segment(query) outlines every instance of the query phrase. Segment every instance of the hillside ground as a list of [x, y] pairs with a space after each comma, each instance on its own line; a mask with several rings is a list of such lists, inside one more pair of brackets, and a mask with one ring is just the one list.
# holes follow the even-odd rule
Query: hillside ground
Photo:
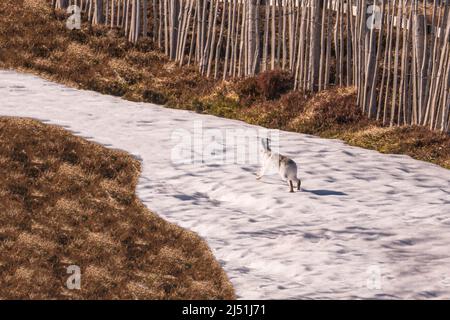
[[[205, 241], [195, 234], [165, 221], [147, 209], [134, 193], [140, 172], [140, 162], [125, 152], [109, 149], [75, 136], [58, 127], [27, 119], [0, 117], [0, 205], [0, 299], [234, 299], [234, 291], [226, 275], [212, 254]], [[67, 268], [72, 265], [80, 266], [81, 276], [81, 290], [70, 290], [65, 286], [68, 278]]]
[[142, 40], [135, 46], [128, 43], [119, 30], [102, 27], [90, 27], [85, 23], [81, 31], [68, 31], [64, 24], [66, 16], [63, 12], [56, 12], [56, 17], [45, 0], [2, 0], [0, 6], [0, 68], [11, 68], [32, 73], [76, 88], [87, 89], [118, 96], [131, 100], [164, 104], [169, 107], [187, 109], [219, 116], [243, 120], [249, 123], [285, 130], [313, 134], [323, 137], [341, 139], [352, 145], [387, 153], [406, 154], [417, 159], [431, 162], [450, 169], [450, 136], [420, 127], [383, 127], [379, 122], [367, 120], [356, 105], [355, 90], [351, 88], [333, 88], [316, 95], [292, 91], [292, 76], [278, 71], [273, 71], [261, 74], [254, 78], [226, 82], [202, 77], [193, 65], [180, 67], [166, 58], [149, 39]]

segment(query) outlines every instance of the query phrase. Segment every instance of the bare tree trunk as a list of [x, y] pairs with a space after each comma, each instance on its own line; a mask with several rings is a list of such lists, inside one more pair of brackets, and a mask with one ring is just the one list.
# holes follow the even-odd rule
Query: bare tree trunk
[[103, 4], [103, 0], [95, 0], [95, 8], [94, 15], [93, 24], [102, 24], [104, 23]]
[[270, 13], [270, 2], [266, 1], [265, 19], [264, 26], [264, 35], [263, 48], [262, 67], [262, 71], [266, 71], [267, 69], [268, 52], [269, 34]]
[[395, 122], [395, 118], [397, 101], [398, 76], [399, 50], [401, 32], [401, 28], [403, 17], [403, 1], [400, 0], [401, 4], [397, 15], [401, 22], [397, 21], [397, 27], [396, 38], [394, 58], [394, 75], [393, 79], [394, 83], [393, 90], [393, 94], [391, 103], [390, 126], [393, 126]]
[[273, 70], [275, 69], [276, 51], [276, 14], [277, 0], [273, 0], [272, 6], [271, 35], [271, 69]]
[[[432, 93], [431, 104], [431, 111], [430, 128], [431, 130], [435, 129], [435, 120], [437, 104], [438, 94], [438, 89], [440, 84], [444, 82], [443, 80], [445, 69], [445, 65], [448, 64], [448, 57], [446, 60], [448, 50], [450, 50], [449, 46], [450, 36], [450, 15], [447, 11], [447, 20], [445, 34], [442, 40], [442, 47], [441, 51], [440, 60], [437, 68], [436, 77], [433, 81], [435, 82], [434, 89]], [[449, 91], [449, 88], [447, 86], [446, 91]]]
[[247, 54], [248, 62], [247, 75], [253, 76], [254, 72], [253, 67], [255, 63], [254, 58], [255, 60], [256, 42], [256, 29], [255, 25], [257, 5], [256, 4], [256, 0], [248, 0], [249, 4], [248, 17], [247, 21], [248, 27], [248, 47]]
[[[222, 45], [223, 40], [223, 36], [225, 20], [226, 14], [225, 16], [226, 10], [226, 1], [223, 1], [221, 20], [220, 28], [219, 37], [217, 45], [216, 50], [214, 69], [214, 78], [217, 79], [218, 75], [219, 61]], [[217, 6], [218, 8], [219, 4], [219, 2]]]
[[126, 0], [126, 3], [124, 0], [124, 4], [126, 4], [126, 6], [124, 10], [125, 18], [125, 35], [128, 36], [129, 32], [129, 16], [130, 4], [130, 0]]
[[[224, 60], [223, 75], [223, 80], [225, 80], [227, 75], [228, 67], [230, 52], [231, 35], [232, 29], [232, 18], [234, 18], [232, 10], [232, 5], [231, 0], [227, 1], [228, 5], [228, 14], [227, 33], [226, 37], [225, 54]], [[224, 10], [225, 12], [226, 8], [225, 2], [223, 10]], [[235, 1], [233, 0], [233, 7]]]
[[323, 3], [318, 1], [313, 1], [311, 7], [311, 28], [310, 61], [310, 70], [311, 74], [310, 89], [312, 91], [317, 91], [319, 86], [319, 66], [320, 54], [321, 32], [321, 27], [322, 7]]
[[[111, 9], [111, 17], [110, 28], [113, 28], [115, 24], [114, 22], [115, 20], [115, 0], [111, 0], [111, 7], [110, 5]], [[106, 0], [108, 1], [110, 0]]]
[[[142, 2], [142, 36], [145, 38], [147, 38], [148, 34], [148, 0], [141, 0]], [[154, 1], [156, 0], [152, 0]]]
[[238, 0], [237, 3], [237, 12], [236, 23], [233, 29], [234, 29], [234, 42], [232, 58], [232, 70], [230, 70], [230, 75], [234, 77], [235, 77], [237, 72], [238, 72], [238, 43], [241, 43], [238, 41], [239, 35], [239, 27], [241, 19], [241, 11], [243, 6]]
[[238, 73], [238, 77], [242, 77], [242, 63], [244, 59], [244, 44], [245, 40], [244, 40], [246, 20], [247, 13], [247, 5], [245, 1], [242, 6], [243, 6], [242, 10], [241, 21], [242, 26], [241, 27], [240, 38], [240, 42], [239, 55], [237, 71]]
[[170, 44], [169, 49], [170, 55], [170, 59], [175, 60], [176, 56], [177, 49], [178, 43], [178, 38], [179, 16], [179, 1], [177, 0], [170, 0], [170, 24], [169, 22], [170, 28]]

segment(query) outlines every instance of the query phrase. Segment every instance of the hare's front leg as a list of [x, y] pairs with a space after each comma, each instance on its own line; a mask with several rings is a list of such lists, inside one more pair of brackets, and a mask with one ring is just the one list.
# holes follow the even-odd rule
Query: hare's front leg
[[289, 180], [290, 192], [293, 193], [294, 192], [293, 188], [293, 184], [292, 180]]

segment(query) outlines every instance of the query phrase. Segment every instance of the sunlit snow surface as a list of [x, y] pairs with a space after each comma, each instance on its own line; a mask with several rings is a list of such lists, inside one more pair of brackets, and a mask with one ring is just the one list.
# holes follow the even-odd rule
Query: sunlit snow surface
[[0, 70], [0, 115], [30, 117], [62, 126], [78, 135], [101, 143], [108, 147], [124, 149], [143, 161], [143, 171], [138, 188], [138, 195], [149, 208], [168, 220], [198, 233], [206, 240], [234, 284], [239, 298], [297, 299], [310, 298], [450, 298], [450, 171], [400, 155], [387, 155], [346, 145], [340, 141], [323, 139], [308, 135], [280, 132], [280, 150], [294, 159], [299, 166], [299, 175], [303, 182], [303, 192], [289, 193], [287, 184], [274, 174], [256, 182], [254, 173], [258, 168], [257, 164], [232, 162], [179, 165], [172, 161], [172, 151], [176, 142], [173, 138], [174, 132], [192, 132], [195, 122], [201, 122], [204, 130], [213, 129], [231, 132], [235, 129], [258, 129], [245, 123], [142, 103], [136, 103], [92, 92], [77, 90], [43, 80], [35, 76]]

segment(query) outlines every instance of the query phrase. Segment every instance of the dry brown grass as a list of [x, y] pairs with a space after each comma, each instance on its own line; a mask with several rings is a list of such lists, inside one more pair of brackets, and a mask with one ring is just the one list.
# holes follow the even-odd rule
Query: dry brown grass
[[0, 67], [17, 69], [38, 74], [48, 79], [64, 83], [73, 87], [98, 91], [102, 93], [120, 96], [130, 100], [160, 103], [167, 102], [173, 107], [177, 107], [196, 96], [207, 94], [214, 86], [216, 82], [200, 76], [192, 66], [181, 68], [169, 60], [160, 52], [154, 50], [153, 43], [149, 40], [141, 40], [136, 47], [127, 42], [121, 30], [114, 30], [101, 26], [88, 27], [85, 22], [81, 31], [68, 31], [64, 23], [67, 16], [63, 11], [57, 11], [55, 19], [47, 0], [1, 0], [0, 7]]
[[355, 94], [352, 88], [333, 88], [314, 96], [290, 91], [293, 85], [291, 75], [277, 71], [271, 71], [252, 78], [224, 82], [203, 78], [193, 66], [178, 67], [155, 48], [151, 40], [141, 40], [136, 47], [127, 43], [120, 30], [110, 30], [104, 27], [89, 28], [85, 23], [82, 30], [73, 32], [67, 30], [64, 25], [65, 14], [58, 12], [55, 18], [45, 0], [1, 0], [0, 5], [0, 67], [17, 69], [34, 73], [54, 81], [61, 82], [71, 86], [124, 97], [125, 99], [165, 104], [170, 107], [188, 109], [224, 117], [233, 118], [268, 127], [313, 134], [329, 138], [339, 138], [351, 144], [384, 152], [407, 154], [417, 159], [429, 161], [450, 169], [450, 136], [418, 127], [382, 128], [382, 136], [372, 135], [372, 128], [381, 128], [380, 124], [374, 121], [368, 121], [356, 106]]
[[426, 128], [417, 126], [389, 127], [384, 128], [371, 125], [362, 127], [358, 130], [343, 132], [338, 134], [331, 132], [330, 136], [335, 135], [353, 145], [376, 150], [384, 153], [399, 154], [405, 154], [419, 160], [431, 162], [439, 165], [450, 170], [450, 140], [449, 135], [431, 131]]
[[[58, 127], [45, 125], [33, 120], [16, 118], [0, 118], [0, 247], [0, 299], [234, 299], [233, 289], [225, 274], [204, 241], [195, 234], [165, 221], [145, 208], [134, 193], [140, 170], [140, 163], [125, 152], [107, 149], [99, 145], [74, 136]], [[79, 265], [82, 273], [82, 290], [68, 290], [65, 285], [68, 276], [66, 268], [70, 265]]]
[[338, 88], [323, 91], [313, 96], [304, 103], [303, 107], [303, 111], [291, 119], [288, 125], [290, 129], [309, 133], [322, 132], [334, 127], [353, 126], [358, 125], [363, 126], [370, 121], [362, 113], [356, 102], [356, 89], [351, 87]]

